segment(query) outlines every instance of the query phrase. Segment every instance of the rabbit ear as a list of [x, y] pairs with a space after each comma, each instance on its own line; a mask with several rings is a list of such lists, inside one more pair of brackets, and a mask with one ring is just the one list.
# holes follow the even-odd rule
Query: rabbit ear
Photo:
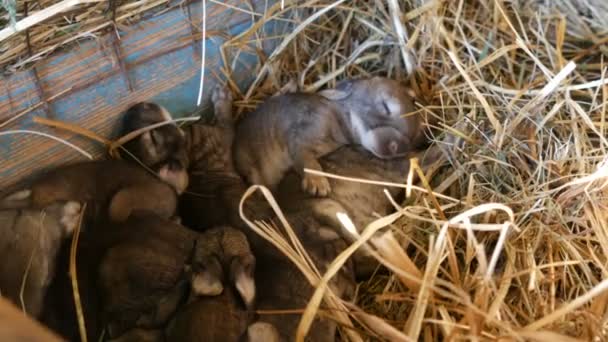
[[256, 293], [256, 289], [254, 277], [255, 263], [255, 258], [250, 254], [243, 256], [233, 258], [230, 267], [230, 273], [231, 279], [234, 283], [236, 288], [244, 302], [247, 309], [252, 309], [254, 302]]
[[216, 120], [222, 125], [226, 127], [231, 127], [234, 123], [234, 114], [232, 110], [233, 101], [233, 97], [230, 88], [227, 86], [223, 86], [217, 85], [214, 89], [212, 93], [211, 100], [214, 108], [214, 112]]
[[31, 189], [25, 189], [13, 193], [0, 200], [0, 209], [20, 209], [25, 208], [31, 205], [32, 201], [32, 193]]
[[334, 89], [327, 89], [319, 92], [319, 96], [320, 95], [330, 100], [337, 101], [342, 100], [348, 97], [352, 94], [353, 82], [352, 80], [345, 80], [338, 83]]
[[294, 93], [298, 91], [298, 86], [297, 82], [293, 79], [281, 87], [273, 96], [273, 97], [280, 96], [285, 94]]
[[[153, 134], [155, 134], [153, 131], [147, 131], [143, 133], [140, 137], [141, 140], [144, 146], [147, 153], [149, 154], [150, 158], [158, 158], [159, 152], [158, 153], [159, 148], [156, 144], [154, 139], [153, 138]], [[155, 139], [157, 136], [155, 135]]]
[[351, 92], [352, 90], [353, 85], [355, 81], [353, 80], [340, 80], [336, 85], [335, 89], [343, 91], [346, 91]]

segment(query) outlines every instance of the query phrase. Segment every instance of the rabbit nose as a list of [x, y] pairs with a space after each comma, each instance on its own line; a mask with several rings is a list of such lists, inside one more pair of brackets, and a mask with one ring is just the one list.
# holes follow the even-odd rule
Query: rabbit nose
[[389, 142], [388, 149], [391, 154], [397, 154], [398, 152], [399, 147], [399, 143], [398, 142], [393, 140]]
[[410, 149], [409, 143], [407, 139], [403, 139], [395, 140], [391, 140], [388, 144], [388, 150], [391, 156], [400, 156], [406, 154]]

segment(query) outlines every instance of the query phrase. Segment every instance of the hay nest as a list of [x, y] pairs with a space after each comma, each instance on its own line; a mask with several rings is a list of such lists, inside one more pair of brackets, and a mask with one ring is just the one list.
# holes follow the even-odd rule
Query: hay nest
[[[342, 329], [344, 339], [373, 338], [410, 341], [422, 340], [475, 339], [537, 340], [578, 338], [598, 341], [606, 338], [608, 229], [604, 191], [608, 170], [606, 130], [606, 88], [604, 56], [608, 51], [608, 4], [603, 0], [490, 1], [390, 0], [313, 0], [305, 1], [286, 1], [270, 6], [253, 27], [223, 45], [227, 57], [249, 48], [250, 41], [263, 41], [262, 25], [277, 18], [294, 25], [271, 55], [265, 57], [253, 84], [238, 95], [237, 106], [244, 111], [293, 80], [302, 90], [313, 91], [345, 78], [376, 75], [405, 79], [429, 105], [422, 109], [439, 118], [438, 139], [447, 132], [464, 140], [448, 166], [426, 176], [430, 188], [444, 198], [416, 189], [398, 214], [399, 220], [391, 224], [394, 216], [377, 221], [377, 225], [389, 226], [392, 233], [377, 252], [392, 263], [390, 269], [361, 284], [356, 305], [341, 302], [326, 291], [326, 302], [342, 311], [324, 312], [344, 324], [351, 318], [359, 322], [354, 330]], [[23, 36], [13, 36], [10, 50], [0, 47], [0, 65], [24, 66]], [[60, 46], [63, 38], [58, 34], [48, 41], [41, 39], [40, 52], [47, 46]], [[315, 295], [305, 314], [316, 314], [320, 299]], [[94, 14], [105, 4], [87, 4]], [[162, 3], [166, 1], [126, 1], [130, 3]], [[323, 285], [319, 275], [310, 278]], [[22, 13], [22, 5], [12, 12]], [[0, 13], [0, 20], [11, 17]], [[87, 30], [82, 28], [72, 38]]]
[[[403, 208], [400, 219], [391, 226], [392, 236], [377, 253], [393, 261], [390, 272], [378, 274], [360, 286], [357, 307], [328, 298], [330, 308], [346, 310], [365, 327], [357, 325], [359, 336], [391, 340], [432, 341], [456, 338], [534, 340], [580, 338], [586, 340], [606, 339], [607, 272], [608, 238], [603, 189], [608, 175], [605, 104], [608, 93], [604, 61], [608, 39], [608, 4], [602, 0], [570, 1], [357, 1], [312, 1], [272, 8], [262, 22], [278, 16], [293, 20], [295, 27], [263, 65], [254, 84], [242, 94], [241, 106], [248, 109], [289, 81], [296, 81], [301, 89], [309, 91], [334, 84], [338, 79], [375, 75], [409, 79], [411, 86], [430, 104], [423, 109], [440, 119], [438, 140], [446, 133], [462, 137], [464, 144], [456, 152], [450, 166], [427, 176], [434, 191], [449, 196], [442, 199], [417, 190]], [[238, 44], [252, 38], [253, 30], [223, 46], [227, 49], [238, 49]], [[314, 297], [306, 313], [315, 313], [319, 305]], [[357, 340], [355, 336], [343, 328], [345, 338]], [[346, 324], [342, 314], [333, 314], [338, 321]]]

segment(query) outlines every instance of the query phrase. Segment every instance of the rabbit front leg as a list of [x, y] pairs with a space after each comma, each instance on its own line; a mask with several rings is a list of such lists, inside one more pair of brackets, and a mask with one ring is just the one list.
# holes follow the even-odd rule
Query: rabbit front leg
[[294, 157], [294, 168], [302, 176], [302, 189], [313, 196], [326, 197], [331, 191], [331, 187], [327, 177], [310, 173], [304, 171], [304, 169], [310, 169], [319, 171], [323, 171], [323, 169], [314, 153], [309, 150], [299, 150]]

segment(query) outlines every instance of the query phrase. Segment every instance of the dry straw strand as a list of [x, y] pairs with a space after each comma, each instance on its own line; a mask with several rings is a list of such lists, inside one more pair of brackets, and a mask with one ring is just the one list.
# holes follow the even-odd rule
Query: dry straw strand
[[70, 11], [73, 7], [84, 4], [104, 1], [102, 0], [65, 0], [32, 14], [29, 16], [19, 21], [14, 26], [9, 26], [1, 30], [0, 31], [0, 43], [13, 35], [26, 30], [29, 28], [63, 12]]

